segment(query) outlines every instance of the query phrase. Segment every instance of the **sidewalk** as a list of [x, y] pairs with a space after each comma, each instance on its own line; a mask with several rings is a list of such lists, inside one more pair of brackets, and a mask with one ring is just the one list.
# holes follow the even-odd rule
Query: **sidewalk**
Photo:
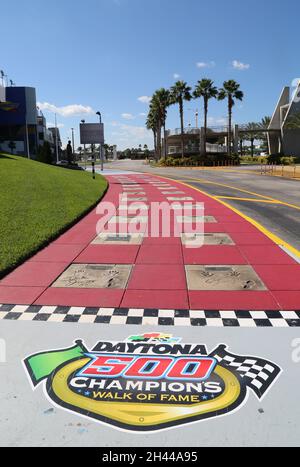
[[[211, 216], [210, 222], [205, 223], [205, 233], [220, 233], [229, 235], [231, 243], [221, 245], [206, 245], [198, 249], [185, 248], [180, 238], [143, 238], [141, 244], [108, 244], [96, 242], [96, 224], [101, 218], [94, 210], [75, 226], [44, 250], [3, 279], [0, 283], [0, 303], [4, 305], [21, 305], [13, 318], [9, 318], [9, 306], [0, 307], [0, 317], [7, 319], [27, 319], [22, 314], [26, 308], [27, 315], [36, 313], [43, 307], [43, 314], [61, 314], [68, 313], [64, 307], [77, 307], [77, 315], [100, 315], [94, 310], [86, 312], [86, 308], [119, 309], [119, 316], [125, 315], [127, 309], [135, 310], [136, 318], [141, 316], [139, 310], [146, 309], [149, 315], [157, 316], [156, 310], [177, 310], [178, 317], [187, 318], [190, 310], [210, 310], [215, 318], [214, 312], [227, 311], [230, 319], [233, 312], [240, 312], [245, 319], [250, 316], [246, 312], [267, 311], [300, 310], [300, 265], [273, 242], [244, 219], [220, 203], [185, 185], [150, 175], [120, 175], [108, 175], [110, 187], [104, 199], [119, 208], [119, 215], [126, 214], [119, 207], [119, 196], [123, 193], [133, 191], [132, 197], [142, 197], [148, 205], [154, 201], [176, 202], [167, 198], [189, 198], [194, 201], [205, 203], [205, 216]], [[212, 266], [251, 266], [262, 283], [258, 290], [224, 290], [221, 281], [219, 290], [205, 282], [206, 291], [198, 284], [199, 269], [185, 266], [199, 266], [201, 277], [206, 274], [201, 266], [206, 266], [210, 272]], [[84, 286], [89, 283], [82, 270], [80, 274], [81, 286], [76, 287], [69, 278], [61, 275], [71, 266], [75, 272], [77, 267], [83, 265], [120, 265], [125, 278], [122, 285], [104, 288]], [[195, 311], [195, 319], [202, 319]], [[169, 316], [167, 311], [164, 318]]]

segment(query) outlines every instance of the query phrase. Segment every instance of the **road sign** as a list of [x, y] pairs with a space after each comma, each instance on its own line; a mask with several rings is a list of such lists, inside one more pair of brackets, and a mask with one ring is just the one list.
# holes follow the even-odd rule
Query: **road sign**
[[84, 124], [80, 124], [80, 140], [81, 144], [104, 144], [104, 124], [102, 123], [86, 123]]

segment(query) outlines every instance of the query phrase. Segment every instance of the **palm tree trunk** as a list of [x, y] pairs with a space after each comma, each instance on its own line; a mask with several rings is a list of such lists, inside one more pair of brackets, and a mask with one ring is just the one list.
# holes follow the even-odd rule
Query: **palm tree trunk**
[[158, 159], [161, 159], [162, 152], [161, 149], [161, 123], [158, 124], [157, 139], [157, 145]]
[[240, 139], [240, 155], [243, 156], [243, 139]]
[[232, 118], [232, 105], [230, 97], [229, 96], [228, 105], [228, 142], [228, 155], [230, 158], [231, 154], [231, 142]]
[[255, 139], [251, 138], [251, 157], [254, 158], [254, 140]]
[[153, 130], [154, 142], [154, 147], [155, 155], [155, 159], [157, 156], [157, 135], [155, 130]]
[[166, 123], [165, 121], [163, 126], [164, 136], [164, 156], [166, 160], [167, 157], [167, 144], [166, 129]]
[[208, 108], [208, 104], [207, 99], [205, 99], [204, 104], [204, 156], [206, 156], [206, 152], [207, 134], [207, 126]]
[[181, 101], [179, 105], [180, 109], [180, 113], [181, 127], [181, 138], [182, 154], [182, 158], [184, 158], [184, 123], [183, 106], [183, 102]]

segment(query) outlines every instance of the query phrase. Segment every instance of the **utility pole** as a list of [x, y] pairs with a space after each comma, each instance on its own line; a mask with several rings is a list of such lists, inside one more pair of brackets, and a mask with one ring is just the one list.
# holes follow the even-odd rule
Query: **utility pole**
[[[87, 159], [86, 148], [86, 144], [84, 144], [84, 152], [85, 166], [85, 170], [87, 170]], [[85, 124], [85, 120], [83, 120], [85, 119], [81, 120], [81, 124]]]
[[[99, 153], [100, 151], [101, 168], [102, 173], [104, 170], [104, 162], [103, 158], [102, 143], [100, 142]], [[102, 116], [100, 111], [95, 114], [99, 116], [100, 126], [102, 126]], [[102, 138], [102, 133], [101, 136]]]
[[58, 165], [59, 162], [59, 157], [58, 140], [58, 136], [57, 119], [57, 115], [55, 112], [55, 131], [56, 137], [55, 135], [56, 151], [56, 159]]

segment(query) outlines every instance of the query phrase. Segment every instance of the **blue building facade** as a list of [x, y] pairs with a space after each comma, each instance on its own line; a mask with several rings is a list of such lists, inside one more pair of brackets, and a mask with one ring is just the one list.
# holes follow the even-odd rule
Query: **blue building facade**
[[0, 145], [8, 147], [12, 141], [15, 145], [16, 153], [27, 154], [29, 149], [29, 153], [33, 155], [37, 153], [37, 117], [36, 94], [35, 88], [27, 87], [7, 87], [5, 91], [5, 102], [0, 103]]

